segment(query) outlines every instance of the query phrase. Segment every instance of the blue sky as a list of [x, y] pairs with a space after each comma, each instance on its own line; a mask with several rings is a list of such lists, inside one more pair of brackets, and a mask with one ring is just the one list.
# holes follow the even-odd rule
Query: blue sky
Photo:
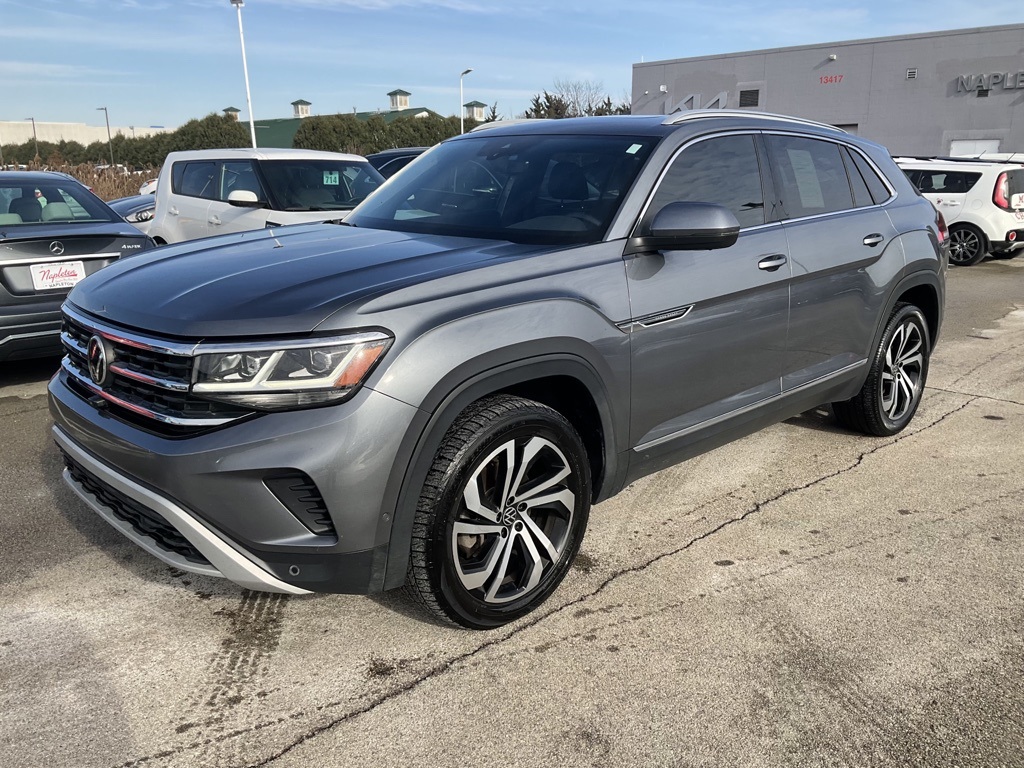
[[[632, 64], [646, 61], [839, 40], [1021, 22], [1024, 11], [1019, 3], [996, 0], [980, 5], [964, 0], [867, 0], [858, 3], [802, 2], [656, 2], [652, 0], [511, 0], [246, 0], [243, 15], [255, 117], [262, 119], [291, 116], [290, 102], [301, 97], [312, 102], [314, 114], [387, 108], [386, 92], [400, 87], [412, 93], [411, 103], [445, 114], [458, 114], [460, 71], [474, 69], [465, 79], [465, 99], [495, 104], [503, 117], [519, 116], [533, 95], [551, 87], [556, 79], [598, 82], [615, 101], [628, 100]], [[108, 106], [112, 125], [176, 125], [232, 105], [246, 111], [236, 12], [227, 0], [0, 0], [0, 119], [103, 123], [96, 106]]]

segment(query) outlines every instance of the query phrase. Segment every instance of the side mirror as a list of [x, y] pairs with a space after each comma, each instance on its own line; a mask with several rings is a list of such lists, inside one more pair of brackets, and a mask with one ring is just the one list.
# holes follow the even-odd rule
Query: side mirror
[[238, 207], [247, 207], [254, 208], [263, 207], [263, 204], [259, 201], [258, 196], [254, 192], [247, 190], [236, 190], [229, 193], [227, 202], [232, 205]]
[[674, 202], [667, 204], [655, 215], [648, 234], [631, 238], [627, 243], [625, 254], [672, 250], [709, 250], [729, 247], [737, 241], [740, 227], [735, 215], [725, 207], [715, 204], [691, 202]]

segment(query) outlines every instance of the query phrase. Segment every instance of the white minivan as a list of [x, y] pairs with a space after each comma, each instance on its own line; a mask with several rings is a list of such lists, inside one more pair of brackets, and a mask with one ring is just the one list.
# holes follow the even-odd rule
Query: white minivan
[[342, 220], [351, 209], [382, 184], [384, 179], [365, 159], [357, 155], [294, 149], [274, 149], [230, 148], [169, 153], [163, 165], [157, 183], [155, 215], [148, 234], [160, 245], [217, 235], [298, 223]]

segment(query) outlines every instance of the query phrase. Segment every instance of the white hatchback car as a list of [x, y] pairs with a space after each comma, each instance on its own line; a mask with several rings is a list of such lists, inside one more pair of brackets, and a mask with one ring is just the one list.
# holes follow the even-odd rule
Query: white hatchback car
[[356, 205], [384, 182], [383, 177], [363, 158], [356, 155], [306, 150], [233, 148], [169, 153], [161, 169], [156, 189], [156, 211], [149, 233], [158, 244], [173, 243], [205, 237], [297, 223], [341, 220]]
[[950, 236], [950, 262], [955, 265], [970, 266], [979, 262], [989, 253], [995, 258], [1013, 258], [1024, 245], [1024, 166], [1020, 163], [987, 161], [967, 158], [897, 158], [897, 164], [921, 192], [942, 214], [948, 224]]

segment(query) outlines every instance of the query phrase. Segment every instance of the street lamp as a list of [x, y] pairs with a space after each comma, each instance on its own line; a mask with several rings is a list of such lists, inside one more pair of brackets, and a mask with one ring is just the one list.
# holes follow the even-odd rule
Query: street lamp
[[464, 99], [463, 94], [463, 78], [468, 74], [472, 72], [473, 68], [469, 68], [460, 73], [460, 103], [459, 107], [460, 119], [460, 134], [464, 133], [464, 113], [465, 109], [463, 103]]
[[114, 169], [114, 156], [113, 152], [108, 110], [106, 106], [97, 108], [97, 111], [104, 111], [105, 115], [106, 126], [108, 137], [108, 145], [110, 156], [110, 168], [112, 173]]
[[36, 124], [34, 116], [29, 118], [24, 119], [28, 121], [31, 121], [33, 130], [33, 137], [35, 149], [35, 159], [38, 160], [39, 158], [38, 145], [36, 129]]
[[236, 7], [238, 16], [238, 21], [245, 83], [247, 108], [249, 115], [249, 120], [252, 146], [255, 150], [257, 146], [254, 121], [252, 108], [244, 38], [242, 19], [242, 8], [244, 5], [244, 0], [230, 0], [231, 4]]

